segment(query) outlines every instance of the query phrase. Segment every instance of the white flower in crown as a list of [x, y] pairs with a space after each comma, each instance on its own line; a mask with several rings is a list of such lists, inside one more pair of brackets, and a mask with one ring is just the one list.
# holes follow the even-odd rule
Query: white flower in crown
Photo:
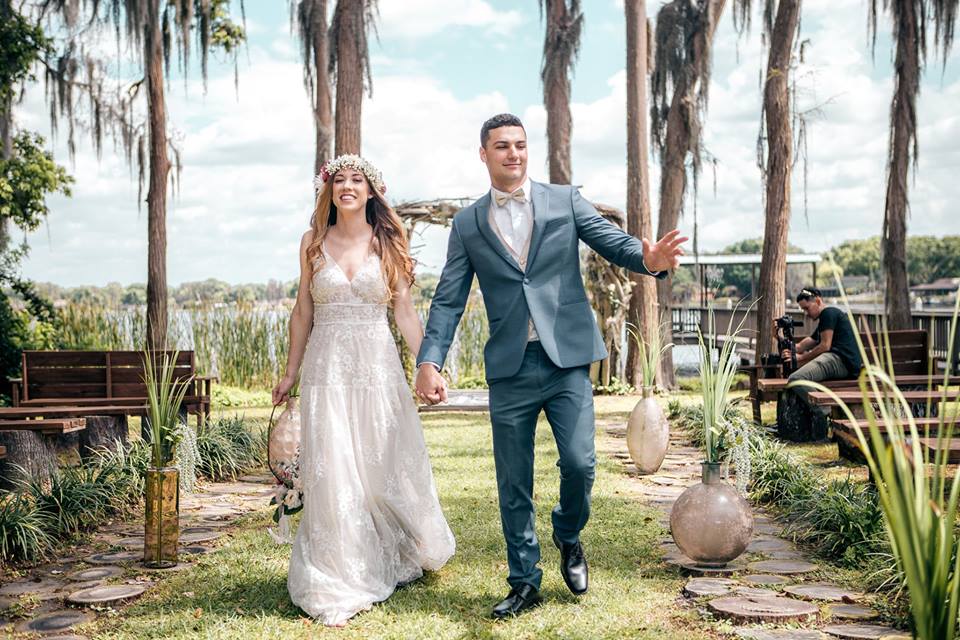
[[314, 177], [314, 187], [318, 192], [329, 179], [329, 178], [345, 168], [350, 168], [360, 172], [369, 180], [373, 187], [382, 193], [386, 193], [386, 186], [378, 169], [365, 159], [355, 154], [345, 154], [328, 161], [321, 167], [319, 175]]

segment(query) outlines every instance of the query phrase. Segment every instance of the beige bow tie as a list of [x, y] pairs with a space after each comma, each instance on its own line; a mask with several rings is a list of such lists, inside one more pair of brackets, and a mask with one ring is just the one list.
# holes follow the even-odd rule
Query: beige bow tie
[[501, 207], [507, 204], [511, 199], [521, 203], [526, 203], [526, 197], [523, 188], [519, 188], [510, 194], [504, 194], [497, 192], [494, 194], [497, 205]]

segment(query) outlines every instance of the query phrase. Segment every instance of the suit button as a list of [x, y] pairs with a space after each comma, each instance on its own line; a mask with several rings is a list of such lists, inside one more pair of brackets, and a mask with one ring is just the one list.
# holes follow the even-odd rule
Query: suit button
[[529, 278], [524, 277], [523, 282], [525, 284], [529, 284]]

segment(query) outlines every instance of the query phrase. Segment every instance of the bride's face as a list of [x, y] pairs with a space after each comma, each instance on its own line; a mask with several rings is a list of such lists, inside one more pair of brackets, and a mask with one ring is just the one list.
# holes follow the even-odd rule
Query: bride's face
[[333, 202], [338, 210], [346, 212], [360, 211], [364, 210], [371, 195], [367, 180], [363, 173], [350, 168], [344, 168], [333, 177]]

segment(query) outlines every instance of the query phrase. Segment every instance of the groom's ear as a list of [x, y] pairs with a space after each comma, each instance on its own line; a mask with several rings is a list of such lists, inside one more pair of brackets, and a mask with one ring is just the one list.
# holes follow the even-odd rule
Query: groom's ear
[[487, 156], [485, 148], [482, 145], [479, 149], [479, 155], [481, 162], [485, 163], [486, 165], [487, 159], [486, 155]]

